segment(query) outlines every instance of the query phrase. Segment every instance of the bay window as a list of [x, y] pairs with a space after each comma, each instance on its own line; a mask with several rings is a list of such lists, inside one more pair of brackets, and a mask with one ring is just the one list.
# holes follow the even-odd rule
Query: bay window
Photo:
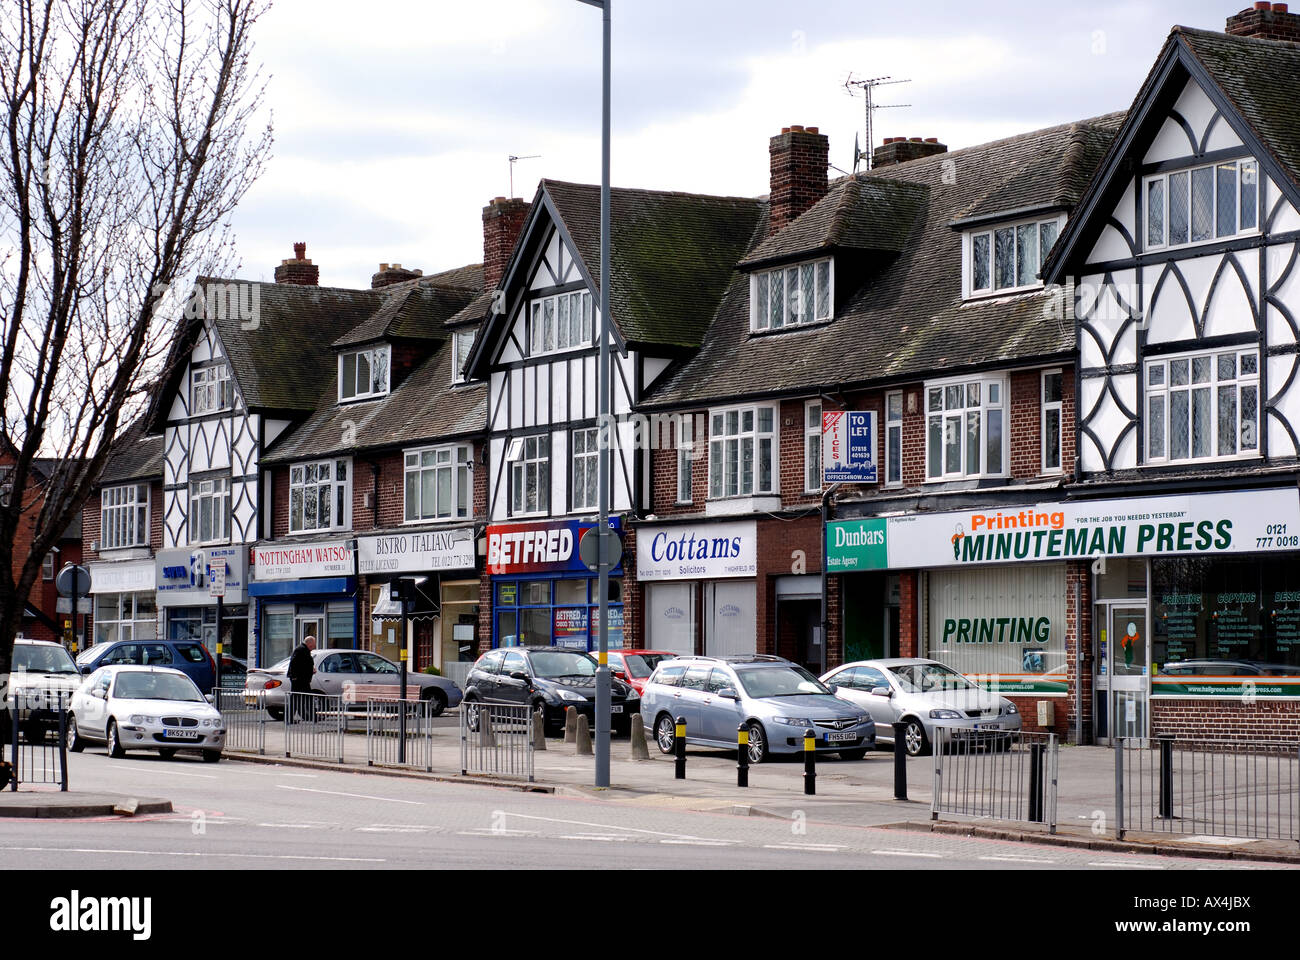
[[1157, 359], [1146, 362], [1146, 460], [1151, 463], [1251, 456], [1258, 454], [1259, 403], [1259, 351], [1253, 350], [1232, 350]]
[[1038, 274], [1059, 233], [1060, 221], [1058, 217], [996, 227], [968, 234], [969, 257], [966, 270], [968, 295], [1029, 288], [1040, 285]]
[[510, 465], [511, 515], [523, 515], [545, 513], [549, 508], [550, 479], [549, 474], [549, 435], [544, 435], [513, 438], [509, 443], [505, 459]]
[[710, 498], [716, 498], [774, 493], [776, 441], [774, 407], [759, 406], [735, 408], [710, 412], [709, 458]]
[[981, 378], [926, 384], [926, 446], [927, 480], [1006, 475], [1007, 457], [1005, 382], [1002, 378]]
[[1145, 184], [1146, 248], [1152, 249], [1198, 243], [1255, 231], [1258, 225], [1259, 205], [1258, 166], [1255, 160], [1233, 160], [1147, 178]]
[[389, 373], [390, 347], [386, 344], [362, 350], [345, 353], [339, 357], [339, 401], [362, 399], [387, 394], [389, 390]]
[[455, 445], [408, 451], [404, 455], [405, 522], [414, 522], [422, 520], [460, 518], [469, 517], [472, 494], [472, 451], [470, 445]]
[[149, 487], [146, 483], [104, 488], [101, 493], [101, 519], [100, 550], [147, 546], [149, 542]]
[[189, 526], [190, 542], [194, 544], [228, 542], [230, 535], [230, 478], [226, 476], [190, 480], [190, 503]]
[[350, 509], [349, 471], [347, 459], [293, 465], [290, 469], [289, 529], [291, 534], [347, 528]]
[[830, 320], [833, 313], [833, 263], [829, 259], [785, 267], [753, 274], [750, 279], [750, 310], [752, 331], [766, 331]]

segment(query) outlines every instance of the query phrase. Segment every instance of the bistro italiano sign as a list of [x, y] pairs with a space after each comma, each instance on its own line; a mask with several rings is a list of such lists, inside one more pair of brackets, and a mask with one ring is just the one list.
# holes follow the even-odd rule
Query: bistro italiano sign
[[399, 573], [429, 571], [473, 569], [476, 562], [474, 537], [472, 528], [401, 533], [358, 538], [359, 572], [363, 574]]
[[879, 569], [900, 569], [1113, 557], [1282, 552], [1300, 549], [1300, 500], [1295, 489], [1270, 490], [1148, 498], [1046, 503], [1020, 508], [984, 508], [957, 512], [839, 521], [827, 524], [827, 569], [832, 572]]

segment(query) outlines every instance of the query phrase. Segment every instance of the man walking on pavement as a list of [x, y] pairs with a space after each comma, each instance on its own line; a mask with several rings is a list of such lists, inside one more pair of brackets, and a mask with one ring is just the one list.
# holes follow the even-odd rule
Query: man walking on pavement
[[288, 711], [289, 722], [296, 722], [299, 714], [305, 720], [314, 720], [314, 711], [311, 706], [310, 697], [296, 695], [301, 694], [310, 694], [312, 681], [315, 671], [312, 653], [316, 645], [316, 637], [309, 635], [293, 650], [287, 672], [291, 685], [290, 695], [292, 702]]

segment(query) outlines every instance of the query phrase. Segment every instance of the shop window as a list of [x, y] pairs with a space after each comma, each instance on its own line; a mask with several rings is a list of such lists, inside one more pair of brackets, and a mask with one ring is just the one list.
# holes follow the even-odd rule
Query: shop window
[[291, 533], [298, 533], [342, 529], [347, 529], [350, 524], [350, 509], [351, 503], [348, 460], [335, 460], [293, 465], [290, 469], [289, 528]]
[[404, 458], [405, 500], [404, 515], [406, 522], [434, 519], [461, 518], [469, 516], [472, 491], [472, 451], [470, 445], [454, 445], [405, 452]]
[[927, 479], [937, 480], [1006, 475], [1007, 447], [1005, 380], [1000, 377], [926, 383], [927, 422], [926, 433]]
[[712, 411], [709, 445], [710, 498], [719, 498], [774, 493], [776, 443], [774, 407], [761, 406]]

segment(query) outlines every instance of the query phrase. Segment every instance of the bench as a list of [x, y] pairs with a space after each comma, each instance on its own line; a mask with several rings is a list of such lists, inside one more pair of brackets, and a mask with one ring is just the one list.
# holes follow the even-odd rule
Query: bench
[[[346, 683], [343, 686], [342, 703], [347, 704], [363, 704], [371, 700], [400, 700], [400, 684], [368, 684]], [[414, 684], [407, 684], [406, 701], [419, 701], [421, 697], [421, 688]]]

